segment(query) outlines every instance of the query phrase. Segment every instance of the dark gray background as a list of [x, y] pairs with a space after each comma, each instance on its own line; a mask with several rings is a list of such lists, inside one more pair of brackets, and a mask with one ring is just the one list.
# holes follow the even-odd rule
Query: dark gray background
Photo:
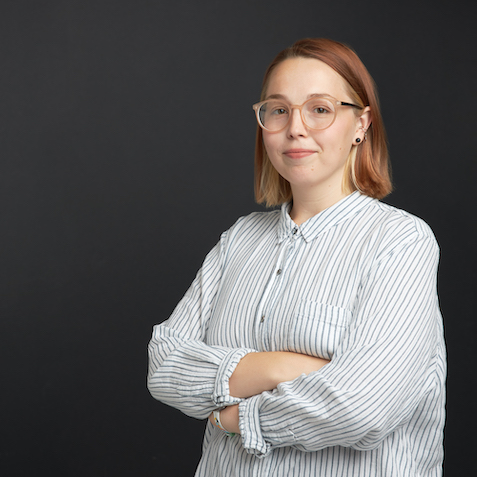
[[[473, 475], [477, 469], [475, 428], [476, 294], [476, 94], [475, 2], [292, 1], [211, 1], [83, 0], [43, 1], [2, 0], [0, 7], [0, 200], [1, 214], [0, 249], [0, 352], [2, 392], [0, 398], [0, 474], [8, 476], [60, 475], [65, 476], [191, 476], [200, 454], [203, 425], [153, 400], [145, 389], [146, 348], [153, 325], [167, 318], [193, 278], [205, 254], [238, 216], [260, 209], [253, 201], [253, 157], [255, 125], [251, 104], [258, 100], [264, 70], [277, 52], [303, 36], [324, 36], [346, 42], [355, 48], [377, 82], [389, 138], [396, 190], [386, 201], [424, 218], [434, 229], [442, 249], [439, 286], [449, 354], [448, 417], [446, 436], [446, 475]], [[224, 116], [225, 103], [235, 114]]]

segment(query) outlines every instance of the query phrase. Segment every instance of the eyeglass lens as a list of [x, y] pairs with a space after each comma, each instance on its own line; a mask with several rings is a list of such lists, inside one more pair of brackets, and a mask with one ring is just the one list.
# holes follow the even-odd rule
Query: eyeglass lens
[[[313, 129], [325, 129], [332, 123], [335, 115], [335, 109], [331, 101], [325, 98], [312, 98], [302, 105], [301, 111], [302, 117], [306, 125]], [[292, 111], [289, 104], [281, 100], [268, 100], [262, 104], [259, 110], [259, 118], [261, 123], [264, 128], [270, 131], [278, 131], [286, 127], [290, 119]]]

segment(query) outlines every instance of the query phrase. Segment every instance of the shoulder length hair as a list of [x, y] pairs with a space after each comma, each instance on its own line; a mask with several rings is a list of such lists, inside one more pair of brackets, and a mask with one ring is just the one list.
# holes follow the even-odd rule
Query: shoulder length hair
[[[376, 86], [370, 74], [355, 52], [347, 46], [339, 42], [328, 39], [319, 38], [317, 39], [303, 39], [279, 53], [266, 70], [263, 82], [260, 101], [264, 100], [271, 75], [278, 64], [287, 59], [303, 57], [320, 60], [336, 71], [346, 82], [349, 94], [355, 103], [363, 108], [369, 105], [371, 112], [371, 124], [367, 132], [365, 140], [358, 145], [352, 146], [345, 168], [342, 188], [351, 191], [358, 190], [364, 194], [380, 200], [392, 191], [391, 176], [388, 154], [386, 134], [380, 110]], [[292, 194], [289, 182], [278, 174], [268, 158], [263, 142], [262, 128], [257, 125], [255, 156], [255, 197], [257, 202], [270, 206], [275, 206], [292, 199]]]

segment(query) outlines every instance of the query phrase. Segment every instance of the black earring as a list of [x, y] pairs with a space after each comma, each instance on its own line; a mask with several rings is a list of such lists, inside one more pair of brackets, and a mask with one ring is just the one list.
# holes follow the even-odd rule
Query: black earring
[[360, 138], [356, 138], [356, 142], [358, 143], [362, 141], [361, 140]]

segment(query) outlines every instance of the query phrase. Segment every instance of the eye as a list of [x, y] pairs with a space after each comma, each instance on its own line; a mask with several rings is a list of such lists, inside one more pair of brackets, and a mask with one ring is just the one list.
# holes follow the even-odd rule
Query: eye
[[308, 114], [317, 118], [323, 118], [324, 116], [333, 115], [334, 113], [334, 109], [332, 103], [325, 98], [314, 98], [307, 102], [305, 109]]
[[270, 112], [270, 114], [275, 115], [283, 115], [288, 113], [287, 109], [284, 108], [280, 106], [276, 107], [274, 107]]
[[331, 112], [329, 109], [322, 105], [313, 105], [311, 109], [312, 113], [315, 114], [321, 115], [330, 113]]

